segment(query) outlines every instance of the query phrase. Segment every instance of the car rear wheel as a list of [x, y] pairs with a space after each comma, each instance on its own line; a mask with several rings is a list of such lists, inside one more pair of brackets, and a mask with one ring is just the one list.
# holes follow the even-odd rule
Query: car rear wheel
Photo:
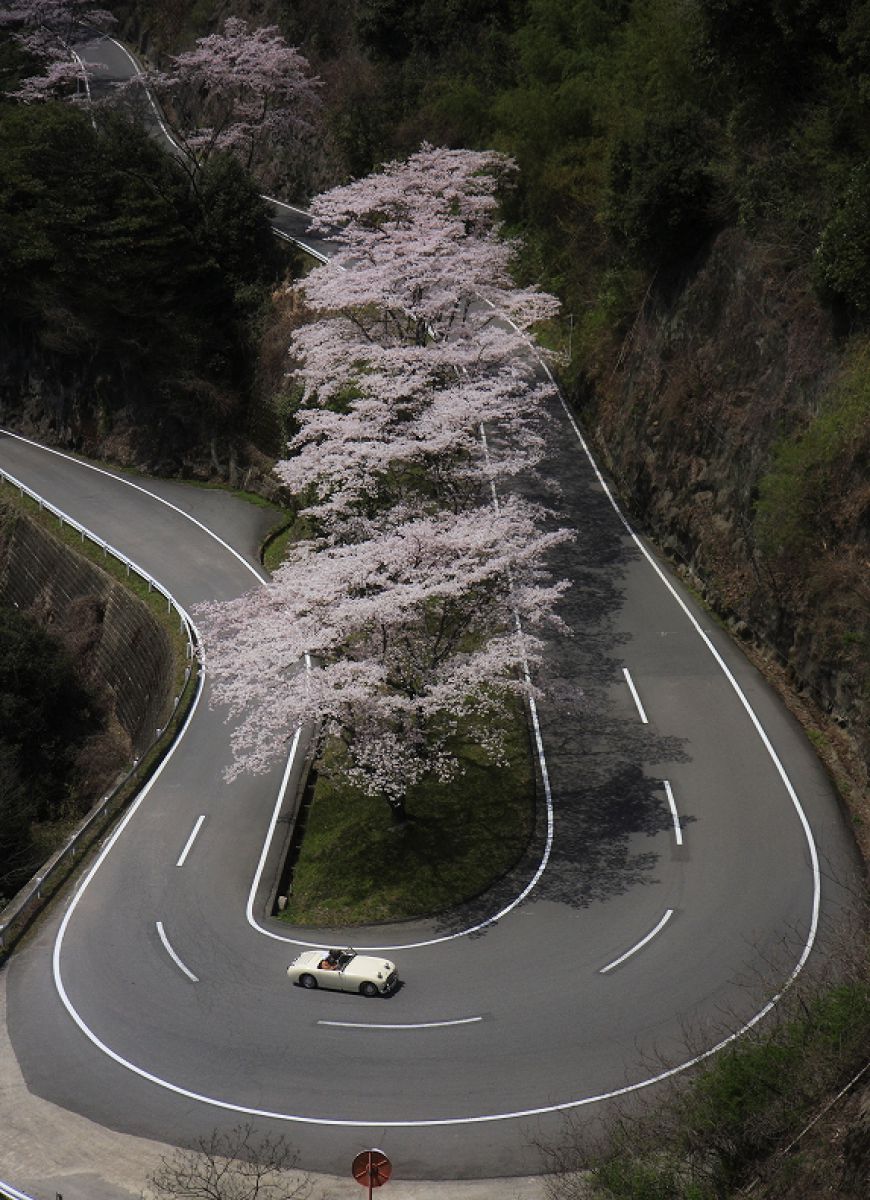
[[317, 981], [311, 974], [303, 974], [299, 980], [299, 984], [303, 987], [309, 989], [314, 989], [318, 986]]
[[378, 995], [378, 988], [374, 983], [367, 981], [360, 986], [360, 991], [364, 996], [373, 997]]

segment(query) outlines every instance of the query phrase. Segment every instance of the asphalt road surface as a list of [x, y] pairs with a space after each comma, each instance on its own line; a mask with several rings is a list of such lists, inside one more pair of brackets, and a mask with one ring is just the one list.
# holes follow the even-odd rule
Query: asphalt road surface
[[[828, 780], [799, 728], [722, 630], [696, 605], [621, 518], [565, 410], [555, 407], [545, 474], [561, 483], [560, 505], [578, 540], [560, 551], [555, 568], [575, 583], [562, 608], [572, 635], [552, 643], [544, 674], [552, 697], [539, 706], [539, 828], [525, 860], [493, 892], [467, 908], [430, 921], [352, 930], [290, 930], [263, 911], [278, 861], [285, 761], [268, 776], [223, 783], [230, 731], [205, 694], [169, 761], [63, 906], [46, 919], [8, 967], [8, 1029], [30, 1090], [112, 1128], [177, 1143], [245, 1119], [289, 1136], [306, 1168], [339, 1173], [358, 1149], [377, 1144], [405, 1178], [471, 1178], [533, 1173], [541, 1164], [533, 1139], [557, 1136], [565, 1113], [594, 1116], [615, 1095], [641, 1093], [764, 1015], [790, 977], [811, 967], [842, 910], [857, 860]], [[256, 550], [265, 514], [228, 495], [101, 472], [11, 435], [1, 435], [0, 465], [153, 573], [185, 607], [260, 587]], [[293, 988], [284, 974], [299, 945], [349, 944], [388, 951], [405, 983], [389, 1000]]]

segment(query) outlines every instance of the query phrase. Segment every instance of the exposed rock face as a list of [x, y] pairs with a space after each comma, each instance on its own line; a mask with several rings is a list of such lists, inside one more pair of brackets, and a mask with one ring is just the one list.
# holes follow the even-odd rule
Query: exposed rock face
[[[155, 402], [143, 380], [127, 377], [117, 364], [108, 367], [82, 357], [57, 353], [29, 338], [6, 337], [0, 328], [0, 424], [48, 444], [160, 476], [223, 482], [260, 493], [271, 499], [280, 494], [279, 483], [271, 476], [272, 460], [241, 435], [216, 436], [204, 420], [185, 421], [165, 404]], [[262, 440], [280, 444], [280, 440], [270, 426]], [[262, 405], [260, 426], [269, 418], [268, 405]]]
[[835, 535], [799, 558], [772, 557], [759, 546], [753, 524], [759, 481], [770, 467], [777, 442], [808, 427], [841, 370], [844, 347], [802, 276], [790, 271], [777, 252], [760, 250], [735, 229], [719, 236], [702, 265], [669, 293], [654, 284], [621, 350], [616, 368], [596, 381], [584, 411], [600, 451], [639, 524], [666, 549], [706, 599], [747, 642], [761, 649], [808, 706], [808, 723], [826, 726], [826, 735], [841, 761], [831, 764], [850, 778], [858, 794], [866, 783], [870, 738], [867, 649], [870, 644], [870, 497], [867, 467], [868, 431], [835, 463], [834, 482], [819, 502], [830, 506]]
[[226, 476], [226, 468], [215, 469], [199, 431], [188, 427], [157, 405], [150, 404], [137, 379], [127, 379], [117, 367], [101, 367], [84, 357], [56, 353], [31, 339], [3, 338], [3, 351], [0, 355], [0, 422], [40, 441], [159, 474], [207, 478], [212, 473]]

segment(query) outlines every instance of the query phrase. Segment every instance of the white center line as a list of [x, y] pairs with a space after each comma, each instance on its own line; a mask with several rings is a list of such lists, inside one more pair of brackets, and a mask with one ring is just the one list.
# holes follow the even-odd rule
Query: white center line
[[178, 967], [192, 982], [199, 982], [198, 978], [188, 969], [175, 952], [170, 944], [166, 935], [161, 921], [157, 921], [156, 926], [158, 934], [167, 952]]
[[205, 819], [204, 813], [198, 818], [179, 858], [176, 863], [176, 867], [182, 867], [189, 853], [195, 839]]
[[599, 973], [607, 973], [619, 965], [633, 955], [657, 935], [669, 920], [672, 915], [674, 910], [668, 908], [662, 918], [652, 931], [628, 951], [605, 967], [600, 969]]
[[380, 1029], [391, 1030], [425, 1029], [468, 1024], [483, 1021], [481, 1016], [427, 1023], [409, 1024], [363, 1023], [342, 1022], [338, 1021], [319, 1020], [316, 1024], [326, 1026], [350, 1028]]
[[678, 846], [683, 844], [683, 839], [679, 816], [676, 805], [671, 785], [668, 780], [664, 780], [663, 784], [671, 811], [673, 820], [676, 841]]
[[648, 720], [636, 689], [635, 685], [627, 668], [623, 668], [623, 673], [636, 705], [642, 722], [647, 725]]

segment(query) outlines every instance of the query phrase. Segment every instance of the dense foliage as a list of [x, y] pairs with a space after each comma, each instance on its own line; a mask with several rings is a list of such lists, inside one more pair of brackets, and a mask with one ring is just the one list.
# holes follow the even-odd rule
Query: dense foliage
[[[509, 212], [528, 243], [527, 270], [559, 293], [580, 324], [579, 348], [614, 330], [614, 270], [623, 276], [622, 309], [637, 303], [632, 271], [680, 267], [717, 230], [730, 223], [787, 244], [796, 264], [810, 264], [821, 245], [818, 279], [821, 294], [863, 317], [868, 259], [864, 198], [870, 98], [870, 32], [865, 5], [856, 0], [804, 0], [794, 5], [768, 0], [477, 0], [473, 3], [403, 4], [388, 0], [361, 0], [326, 11], [309, 0], [287, 0], [268, 9], [291, 38], [299, 40], [324, 80], [332, 175], [363, 174], [381, 160], [412, 151], [424, 139], [444, 145], [504, 149], [520, 163], [520, 188]], [[186, 19], [195, 25], [197, 12], [188, 6]]]
[[[870, 998], [865, 963], [854, 962], [843, 980], [808, 996], [787, 998], [784, 1011], [772, 1023], [735, 1041], [704, 1063], [690, 1081], [677, 1079], [669, 1096], [661, 1098], [644, 1113], [633, 1113], [615, 1121], [598, 1149], [585, 1144], [579, 1128], [553, 1151], [554, 1164], [562, 1169], [548, 1187], [552, 1200], [708, 1200], [726, 1200], [751, 1193], [759, 1182], [777, 1178], [788, 1194], [803, 1196], [828, 1194], [851, 1198], [865, 1195], [865, 1151], [860, 1135], [847, 1137], [839, 1178], [821, 1173], [794, 1143], [823, 1110], [826, 1093], [848, 1084], [865, 1063], [870, 1023]], [[791, 1154], [776, 1157], [773, 1152], [788, 1144]], [[794, 1193], [788, 1192], [789, 1178], [796, 1184]], [[758, 1195], [772, 1194], [759, 1187]]]
[[214, 155], [199, 174], [196, 188], [180, 167], [140, 130], [117, 115], [101, 112], [96, 127], [82, 110], [51, 102], [34, 105], [0, 104], [0, 325], [19, 362], [29, 362], [32, 374], [74, 380], [96, 395], [99, 412], [93, 416], [109, 427], [116, 410], [126, 407], [161, 440], [161, 433], [185, 450], [245, 421], [259, 315], [277, 269], [276, 251], [260, 198], [245, 170], [224, 155]]
[[[866, 320], [868, 267], [866, 154], [870, 145], [870, 37], [865, 6], [855, 0], [784, 5], [771, 0], [489, 0], [411, 5], [379, 0], [324, 6], [311, 0], [238, 7], [252, 25], [274, 20], [289, 43], [298, 42], [323, 80], [324, 145], [310, 148], [304, 173], [323, 187], [347, 175], [362, 176], [383, 160], [414, 151], [424, 139], [439, 145], [504, 149], [519, 161], [519, 185], [507, 207], [508, 220], [524, 235], [524, 272], [558, 293], [573, 324], [572, 346], [578, 371], [585, 374], [624, 331], [653, 275], [664, 285], [725, 225], [735, 224], [784, 248], [795, 267], [810, 269], [820, 297], [852, 322]], [[192, 239], [207, 255], [192, 262], [188, 236], [210, 206], [192, 214], [181, 207], [184, 232], [167, 230], [148, 259], [156, 274], [181, 244], [178, 305], [190, 298], [166, 342], [165, 366], [150, 362], [171, 410], [189, 411], [191, 393], [206, 399], [206, 409], [237, 416], [250, 360], [245, 321], [218, 303], [222, 282], [208, 269], [220, 261], [213, 232]], [[212, 32], [218, 12], [203, 4], [122, 0], [112, 6], [123, 30], [145, 29], [165, 61]], [[297, 196], [298, 179], [284, 180], [284, 191]], [[203, 310], [223, 313], [217, 322], [202, 322]], [[151, 309], [161, 297], [157, 287], [146, 298]]]
[[15, 608], [0, 606], [0, 895], [10, 896], [42, 861], [31, 837], [34, 823], [55, 820], [75, 812], [76, 759], [83, 739], [96, 730], [98, 721], [93, 702], [77, 680], [74, 667], [61, 645]]

